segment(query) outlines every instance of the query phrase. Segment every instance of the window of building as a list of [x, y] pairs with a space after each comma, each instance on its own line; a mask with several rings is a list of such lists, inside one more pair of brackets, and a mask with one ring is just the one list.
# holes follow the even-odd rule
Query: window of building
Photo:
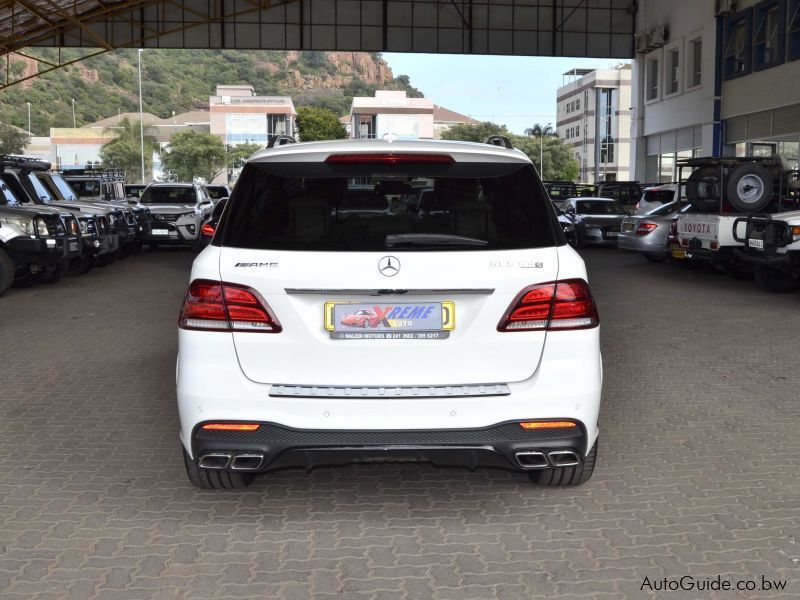
[[576, 106], [576, 110], [580, 110], [581, 106], [580, 102], [580, 98], [577, 98], [575, 102]]
[[601, 143], [600, 152], [600, 163], [614, 163], [615, 138], [609, 135], [603, 138]]
[[667, 52], [666, 59], [667, 70], [666, 71], [667, 78], [665, 88], [665, 95], [672, 95], [677, 94], [680, 90], [680, 52], [678, 48], [672, 48]]
[[783, 0], [768, 0], [756, 5], [756, 20], [754, 40], [755, 50], [755, 69], [762, 69], [784, 63], [785, 51], [785, 16], [784, 12], [785, 4]]
[[646, 75], [646, 101], [652, 101], [657, 100], [659, 95], [659, 63], [658, 58], [652, 58], [647, 60]]
[[748, 74], [751, 70], [752, 22], [752, 9], [746, 9], [727, 19], [725, 30], [724, 49], [724, 78], [729, 79]]
[[687, 80], [686, 84], [687, 88], [694, 88], [700, 86], [702, 82], [702, 39], [696, 39], [690, 41], [687, 46], [688, 59], [687, 60]]
[[788, 60], [794, 60], [800, 59], [800, 0], [789, 0], [788, 44]]
[[659, 156], [659, 166], [658, 181], [661, 183], [669, 183], [674, 181], [675, 157], [675, 153], [666, 153]]

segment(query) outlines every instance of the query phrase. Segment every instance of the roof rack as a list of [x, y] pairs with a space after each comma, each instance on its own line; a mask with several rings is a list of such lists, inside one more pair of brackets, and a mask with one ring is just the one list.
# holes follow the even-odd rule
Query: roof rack
[[0, 167], [7, 166], [30, 169], [31, 170], [48, 170], [52, 167], [50, 162], [37, 159], [20, 156], [6, 155], [0, 155]]
[[292, 143], [297, 143], [297, 140], [292, 136], [287, 135], [283, 134], [279, 134], [272, 138], [268, 143], [267, 148], [271, 148], [286, 145]]
[[508, 149], [514, 149], [513, 145], [508, 137], [499, 135], [492, 135], [487, 138], [484, 143], [501, 147]]

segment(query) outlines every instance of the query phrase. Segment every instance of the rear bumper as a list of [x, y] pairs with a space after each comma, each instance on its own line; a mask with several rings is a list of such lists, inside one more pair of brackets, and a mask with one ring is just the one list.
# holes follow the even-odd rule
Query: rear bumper
[[654, 239], [648, 240], [646, 236], [639, 236], [634, 233], [628, 234], [626, 233], [619, 236], [617, 243], [619, 249], [625, 251], [647, 254], [665, 254], [667, 251], [666, 242], [663, 238], [659, 239]]
[[[521, 420], [568, 420], [579, 424], [580, 440], [567, 436], [570, 445], [584, 457], [598, 436], [597, 424], [601, 399], [602, 367], [599, 349], [599, 327], [591, 330], [557, 332], [549, 335], [539, 365], [532, 366], [533, 374], [525, 380], [507, 383], [508, 393], [501, 395], [434, 397], [385, 397], [375, 398], [280, 396], [270, 395], [273, 386], [248, 380], [241, 371], [230, 334], [180, 330], [176, 379], [182, 443], [187, 452], [197, 460], [197, 452], [257, 450], [270, 456], [265, 468], [327, 464], [332, 460], [352, 462], [352, 457], [416, 456], [440, 464], [481, 465], [520, 468], [513, 456], [514, 443], [526, 441], [531, 449], [561, 448], [561, 439], [544, 440], [510, 436], [492, 429], [511, 422], [516, 436], [531, 433], [518, 427]], [[197, 428], [207, 422], [227, 422], [265, 423], [263, 437], [239, 447], [229, 445], [233, 441]], [[269, 436], [278, 432], [282, 435], [280, 445]], [[277, 462], [276, 455], [286, 455]]]
[[586, 451], [585, 429], [579, 424], [569, 428], [525, 430], [516, 421], [478, 429], [362, 431], [358, 430], [342, 431], [293, 429], [274, 423], [261, 423], [258, 430], [250, 432], [216, 431], [202, 430], [202, 423], [195, 427], [192, 437], [192, 454], [202, 467], [220, 470], [262, 472], [286, 468], [311, 468], [319, 466], [367, 462], [427, 462], [442, 466], [493, 467], [520, 470], [529, 470], [558, 466], [559, 462], [581, 460]]

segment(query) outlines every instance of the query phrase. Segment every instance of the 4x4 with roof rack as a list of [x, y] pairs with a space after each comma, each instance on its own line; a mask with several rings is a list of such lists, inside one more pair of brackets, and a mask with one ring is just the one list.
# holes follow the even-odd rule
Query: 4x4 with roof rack
[[[278, 144], [254, 154], [245, 165], [211, 243], [196, 259], [180, 316], [177, 392], [186, 471], [195, 486], [209, 488], [245, 487], [256, 474], [282, 468], [381, 460], [412, 460], [472, 467], [491, 466], [525, 471], [540, 485], [577, 485], [589, 479], [595, 466], [602, 379], [598, 316], [580, 256], [567, 245], [548, 196], [528, 156], [497, 137], [491, 145], [466, 142], [358, 140]], [[431, 191], [433, 211], [419, 211], [416, 201], [421, 191]]]
[[23, 157], [0, 156], [0, 176], [21, 204], [28, 207], [35, 207], [39, 210], [51, 210], [63, 215], [70, 214], [74, 217], [81, 236], [81, 242], [78, 255], [70, 257], [67, 270], [71, 274], [80, 274], [86, 272], [96, 264], [108, 264], [114, 258], [119, 247], [119, 236], [111, 232], [109, 222], [110, 209], [90, 204], [56, 202], [57, 197], [47, 190], [56, 185], [53, 181], [47, 188], [39, 177], [43, 173], [47, 174], [51, 163]]
[[39, 282], [54, 283], [60, 279], [64, 272], [65, 260], [79, 252], [79, 239], [75, 233], [76, 225], [72, 215], [66, 215], [66, 224], [59, 213], [46, 207], [23, 207], [7, 184], [0, 177], [0, 296], [4, 294], [12, 284], [22, 288]]

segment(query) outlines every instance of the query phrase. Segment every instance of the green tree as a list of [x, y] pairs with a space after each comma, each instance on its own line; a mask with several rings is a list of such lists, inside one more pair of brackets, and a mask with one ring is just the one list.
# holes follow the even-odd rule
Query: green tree
[[[125, 172], [129, 180], [134, 181], [142, 177], [141, 168], [141, 130], [139, 120], [133, 121], [123, 118], [116, 127], [106, 128], [106, 132], [114, 133], [117, 137], [103, 146], [100, 152], [100, 157], [104, 166], [121, 169]], [[149, 180], [147, 174], [152, 172], [152, 156], [157, 147], [157, 142], [154, 136], [145, 127], [144, 144], [144, 160], [145, 166], [144, 181]]]
[[[535, 165], [543, 180], [572, 181], [577, 179], [579, 175], [579, 164], [573, 157], [571, 148], [562, 140], [556, 136], [550, 136], [546, 135], [542, 138], [538, 137], [510, 136], [513, 146], [526, 154]], [[540, 152], [544, 160], [544, 169], [542, 170], [540, 162]]]
[[558, 135], [551, 123], [543, 124], [536, 123], [533, 127], [527, 128], [525, 130], [525, 135], [532, 137], [538, 137], [539, 135], [550, 136]]
[[249, 157], [254, 153], [264, 148], [262, 145], [254, 143], [245, 143], [241, 144], [227, 146], [227, 168], [241, 168]]
[[198, 177], [210, 182], [214, 177], [226, 164], [226, 154], [225, 147], [221, 140], [215, 135], [198, 133], [194, 131], [188, 131], [171, 136], [168, 151], [162, 157], [162, 162], [165, 168], [175, 174], [180, 181], [190, 182]]
[[342, 139], [346, 137], [347, 133], [338, 116], [333, 112], [329, 110], [312, 106], [302, 106], [297, 108], [297, 125], [298, 133], [302, 141], [314, 141], [321, 140]]
[[7, 124], [0, 124], [0, 154], [22, 154], [29, 143], [31, 136], [25, 131]]
[[449, 140], [469, 141], [483, 143], [489, 136], [496, 135], [508, 136], [510, 135], [505, 125], [500, 125], [490, 122], [483, 122], [476, 124], [461, 124], [455, 125], [442, 132], [442, 139]]

